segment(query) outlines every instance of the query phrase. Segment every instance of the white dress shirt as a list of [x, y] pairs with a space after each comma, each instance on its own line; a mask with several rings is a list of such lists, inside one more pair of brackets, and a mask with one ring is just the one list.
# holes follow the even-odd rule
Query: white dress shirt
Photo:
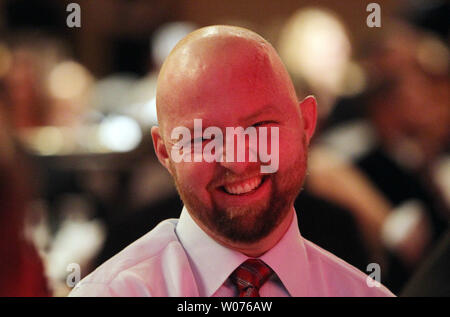
[[[194, 222], [185, 207], [179, 219], [165, 220], [152, 230], [106, 262], [82, 280], [68, 296], [200, 296], [204, 297], [215, 296], [223, 297], [236, 296], [237, 292], [227, 277], [249, 257], [219, 244], [209, 236]], [[300, 234], [295, 213], [287, 231], [278, 243], [259, 258], [269, 265], [275, 273], [259, 290], [261, 297], [302, 296], [394, 296], [385, 286], [369, 287], [366, 275], [349, 264], [305, 239]]]

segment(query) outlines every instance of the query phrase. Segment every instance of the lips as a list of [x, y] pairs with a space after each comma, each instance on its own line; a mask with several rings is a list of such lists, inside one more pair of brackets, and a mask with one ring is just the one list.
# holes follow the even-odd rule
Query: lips
[[214, 204], [222, 209], [232, 212], [234, 216], [238, 216], [236, 213], [248, 211], [248, 209], [242, 207], [250, 207], [254, 209], [257, 206], [264, 206], [268, 204], [271, 196], [272, 180], [270, 176], [255, 173], [252, 175], [233, 175], [233, 179], [229, 179], [214, 186], [214, 190], [211, 190], [211, 197]]
[[253, 191], [259, 187], [262, 182], [263, 177], [261, 176], [256, 176], [242, 181], [231, 183], [233, 184], [227, 184], [223, 186], [224, 191], [229, 194], [236, 195], [241, 195], [246, 194]]

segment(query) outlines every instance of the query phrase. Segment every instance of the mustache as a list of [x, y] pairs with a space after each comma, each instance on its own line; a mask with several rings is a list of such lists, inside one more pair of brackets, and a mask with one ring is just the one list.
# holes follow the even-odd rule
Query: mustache
[[234, 183], [248, 179], [258, 176], [267, 176], [267, 174], [262, 174], [258, 165], [254, 167], [250, 167], [242, 173], [237, 174], [227, 169], [224, 169], [218, 172], [218, 173], [213, 179], [207, 186], [208, 189], [214, 189], [218, 187], [222, 186], [226, 184]]

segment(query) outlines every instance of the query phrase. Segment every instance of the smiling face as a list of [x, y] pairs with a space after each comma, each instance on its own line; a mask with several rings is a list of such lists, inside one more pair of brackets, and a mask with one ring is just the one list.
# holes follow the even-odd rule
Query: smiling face
[[[224, 30], [220, 28], [209, 30], [202, 29], [189, 39], [179, 44], [163, 66], [158, 82], [157, 104], [160, 127], [152, 130], [156, 151], [161, 162], [166, 166], [173, 177], [179, 193], [191, 216], [207, 233], [231, 243], [254, 243], [268, 236], [286, 218], [303, 183], [306, 169], [307, 147], [315, 125], [315, 100], [309, 97], [303, 104], [307, 109], [307, 121], [303, 117], [292, 84], [281, 62], [272, 47], [254, 34], [238, 29], [228, 27]], [[262, 174], [260, 157], [256, 162], [238, 162], [185, 162], [175, 163], [170, 156], [174, 141], [170, 139], [171, 131], [178, 126], [193, 128], [195, 119], [202, 119], [203, 129], [212, 126], [220, 128], [225, 138], [227, 127], [257, 128], [279, 128], [279, 141], [275, 144], [268, 143], [269, 150], [278, 151], [279, 167], [275, 173]]]

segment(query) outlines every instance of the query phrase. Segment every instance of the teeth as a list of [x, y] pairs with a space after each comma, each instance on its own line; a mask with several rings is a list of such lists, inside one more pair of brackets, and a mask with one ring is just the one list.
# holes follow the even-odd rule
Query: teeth
[[239, 183], [236, 183], [224, 186], [226, 192], [230, 194], [236, 194], [234, 195], [240, 194], [244, 194], [249, 192], [253, 190], [259, 186], [261, 183], [262, 179], [261, 175], [256, 177], [246, 180]]

